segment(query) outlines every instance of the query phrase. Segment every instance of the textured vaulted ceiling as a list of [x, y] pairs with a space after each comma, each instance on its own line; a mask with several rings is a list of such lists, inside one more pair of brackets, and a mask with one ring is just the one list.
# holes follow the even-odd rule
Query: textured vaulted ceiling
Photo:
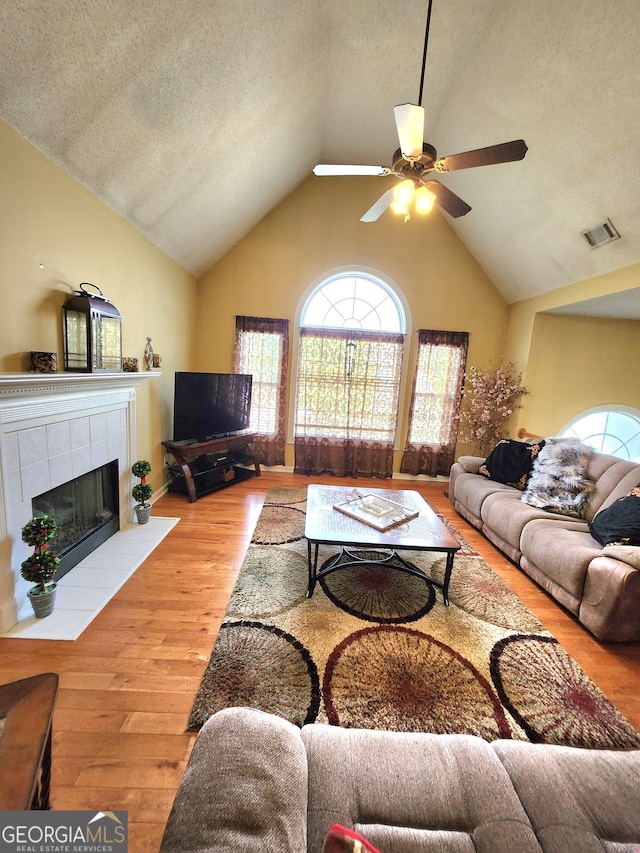
[[[4, 0], [0, 7], [0, 117], [194, 274], [205, 271], [310, 174], [316, 162], [388, 164], [397, 144], [392, 106], [417, 101], [427, 0], [135, 0]], [[452, 173], [441, 180], [473, 206], [470, 214], [451, 223], [509, 302], [640, 262], [640, 3], [636, 0], [527, 0], [434, 0], [423, 103], [427, 113], [426, 139], [443, 155], [523, 137], [530, 148], [524, 161]], [[579, 233], [610, 217], [623, 239], [591, 251]], [[364, 178], [372, 184], [372, 201], [388, 187], [382, 179]]]

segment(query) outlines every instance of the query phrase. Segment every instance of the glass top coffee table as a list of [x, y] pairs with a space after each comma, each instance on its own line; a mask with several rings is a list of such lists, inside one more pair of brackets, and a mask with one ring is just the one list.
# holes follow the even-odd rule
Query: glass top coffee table
[[[461, 546], [417, 491], [409, 490], [391, 490], [310, 485], [307, 490], [305, 533], [308, 545], [308, 597], [312, 597], [317, 580], [335, 571], [366, 562], [379, 564], [420, 577], [442, 589], [444, 602], [448, 606], [448, 590], [455, 554]], [[375, 504], [375, 498], [380, 498], [379, 511], [384, 514], [385, 500], [399, 505], [407, 514], [416, 516], [400, 524], [403, 513], [399, 512], [394, 516], [391, 512], [381, 519], [372, 514], [370, 523], [366, 523], [334, 508], [335, 504], [357, 508], [358, 500]], [[441, 552], [446, 554], [446, 568], [443, 582], [436, 581], [400, 554], [397, 550]], [[318, 571], [318, 551], [321, 544], [339, 546], [339, 554]], [[384, 552], [380, 559], [371, 559], [371, 549]], [[385, 524], [396, 525], [381, 529]]]

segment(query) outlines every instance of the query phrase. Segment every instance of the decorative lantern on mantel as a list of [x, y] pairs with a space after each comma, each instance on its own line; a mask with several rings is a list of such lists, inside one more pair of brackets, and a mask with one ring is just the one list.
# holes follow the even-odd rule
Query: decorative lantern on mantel
[[[63, 307], [64, 371], [85, 373], [115, 371], [122, 371], [122, 318], [115, 306], [102, 293], [99, 287], [88, 282], [83, 282], [73, 296], [69, 297]], [[97, 294], [85, 291], [87, 287], [97, 289]]]

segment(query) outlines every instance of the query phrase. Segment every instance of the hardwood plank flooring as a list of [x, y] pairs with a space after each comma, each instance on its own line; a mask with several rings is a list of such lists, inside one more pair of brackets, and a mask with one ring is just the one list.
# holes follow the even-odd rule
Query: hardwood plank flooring
[[[266, 472], [260, 477], [243, 481], [190, 504], [183, 495], [167, 494], [154, 505], [153, 513], [182, 519], [75, 642], [0, 639], [0, 680], [1, 684], [49, 670], [60, 674], [60, 684], [54, 716], [52, 802], [53, 809], [125, 809], [129, 815], [130, 853], [156, 853], [171, 804], [196, 736], [185, 731], [186, 721], [267, 490], [271, 486], [306, 487], [311, 480], [300, 475]], [[421, 481], [369, 481], [320, 477], [313, 481], [351, 486], [415, 488], [452, 522], [530, 609], [557, 638], [636, 728], [640, 729], [640, 644], [601, 644], [459, 516], [446, 500], [446, 483]]]

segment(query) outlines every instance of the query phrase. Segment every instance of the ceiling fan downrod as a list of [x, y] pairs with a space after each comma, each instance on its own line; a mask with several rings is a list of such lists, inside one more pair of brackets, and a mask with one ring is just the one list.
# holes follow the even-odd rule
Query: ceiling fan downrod
[[432, 6], [432, 0], [429, 0], [428, 7], [423, 52], [421, 76], [420, 83], [418, 101], [418, 105], [422, 106], [423, 91], [424, 85], [425, 72], [430, 26]]

